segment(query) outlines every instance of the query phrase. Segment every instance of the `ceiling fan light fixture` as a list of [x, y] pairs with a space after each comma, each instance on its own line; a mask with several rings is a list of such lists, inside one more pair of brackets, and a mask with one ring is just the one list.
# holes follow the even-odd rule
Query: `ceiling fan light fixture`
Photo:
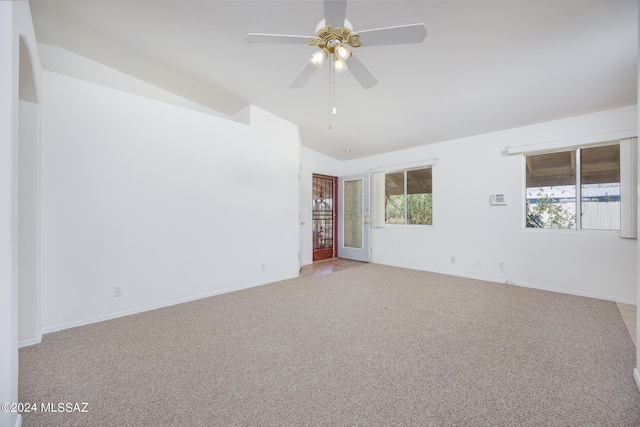
[[338, 58], [343, 60], [347, 60], [350, 57], [351, 53], [351, 47], [346, 43], [339, 43], [335, 48], [335, 53]]
[[317, 67], [320, 68], [328, 56], [327, 52], [323, 49], [319, 49], [319, 50], [313, 53], [310, 58], [310, 62]]
[[[336, 114], [335, 103], [335, 75], [345, 71], [350, 71], [357, 81], [366, 90], [376, 85], [378, 81], [358, 58], [352, 49], [364, 46], [373, 46], [418, 43], [422, 43], [427, 35], [425, 23], [381, 28], [354, 32], [351, 24], [345, 17], [347, 0], [323, 0], [325, 18], [318, 23], [315, 36], [249, 33], [245, 38], [249, 43], [270, 43], [305, 44], [318, 49], [311, 55], [309, 61], [289, 86], [293, 89], [301, 88], [325, 61], [329, 58], [330, 96], [332, 116]], [[329, 128], [332, 128], [330, 115]]]
[[348, 70], [348, 68], [346, 62], [342, 59], [336, 56], [334, 56], [334, 70], [336, 74], [341, 73]]

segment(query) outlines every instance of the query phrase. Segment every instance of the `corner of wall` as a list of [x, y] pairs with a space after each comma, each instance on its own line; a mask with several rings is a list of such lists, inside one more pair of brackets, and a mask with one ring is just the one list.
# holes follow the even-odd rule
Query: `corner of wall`
[[234, 114], [230, 116], [231, 120], [240, 123], [247, 125], [251, 125], [251, 107], [252, 107], [251, 103]]
[[[640, 295], [640, 251], [636, 259], [636, 307], [639, 305]], [[634, 370], [634, 378], [639, 389], [640, 389], [640, 375], [637, 368], [640, 367], [640, 351], [638, 351], [639, 347], [636, 346], [636, 367]], [[638, 98], [640, 98], [640, 56], [638, 59]], [[636, 342], [640, 344], [640, 328], [636, 328]], [[640, 109], [637, 109], [637, 127], [640, 127]], [[636, 310], [637, 313], [636, 318], [639, 325], [640, 323], [640, 311]], [[640, 223], [640, 209], [638, 209], [638, 220]], [[638, 19], [640, 22], [640, 7], [638, 10]], [[639, 43], [640, 41], [640, 32], [637, 33]], [[637, 242], [640, 248], [640, 239]], [[640, 204], [640, 197], [638, 201]], [[640, 154], [640, 149], [638, 153]], [[638, 181], [640, 184], [640, 179]]]
[[236, 114], [239, 118], [244, 116], [247, 124], [249, 124], [252, 128], [259, 129], [261, 132], [267, 129], [272, 131], [277, 129], [280, 132], [285, 132], [293, 138], [298, 138], [299, 130], [298, 125], [278, 115], [250, 103], [249, 105], [237, 113]]

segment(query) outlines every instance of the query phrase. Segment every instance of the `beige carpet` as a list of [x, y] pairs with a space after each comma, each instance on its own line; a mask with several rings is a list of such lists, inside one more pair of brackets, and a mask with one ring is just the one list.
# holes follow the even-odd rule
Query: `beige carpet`
[[586, 298], [377, 265], [369, 264], [324, 276], [299, 278], [46, 335], [42, 344], [20, 350], [20, 401], [25, 402], [88, 402], [88, 413], [24, 413], [24, 426], [411, 426], [640, 426], [640, 394], [632, 377], [636, 352], [615, 303]]

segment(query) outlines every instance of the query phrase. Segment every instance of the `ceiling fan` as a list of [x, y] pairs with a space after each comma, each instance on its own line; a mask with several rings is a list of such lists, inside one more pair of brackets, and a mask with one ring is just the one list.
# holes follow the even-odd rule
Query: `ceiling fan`
[[[374, 86], [379, 82], [363, 63], [355, 55], [352, 49], [362, 47], [401, 44], [418, 43], [423, 42], [427, 34], [426, 28], [423, 23], [366, 30], [354, 32], [351, 23], [345, 19], [347, 0], [324, 0], [324, 12], [325, 18], [317, 24], [315, 36], [268, 34], [249, 33], [245, 39], [251, 43], [305, 44], [319, 48], [311, 56], [310, 60], [289, 86], [294, 89], [301, 88], [323, 64], [325, 60], [329, 58], [332, 93], [334, 84], [334, 74], [348, 70], [365, 90]], [[332, 107], [332, 113], [335, 114], [335, 107]]]

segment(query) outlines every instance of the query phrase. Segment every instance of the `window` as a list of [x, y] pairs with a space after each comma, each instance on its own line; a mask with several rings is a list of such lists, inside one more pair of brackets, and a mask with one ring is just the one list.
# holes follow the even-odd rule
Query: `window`
[[432, 167], [425, 167], [417, 169], [409, 169], [387, 173], [385, 175], [385, 224], [399, 224], [432, 225]]
[[612, 144], [596, 147], [582, 148], [553, 153], [526, 156], [526, 227], [533, 228], [579, 229], [598, 230], [620, 230], [621, 207], [620, 162], [620, 144]]

